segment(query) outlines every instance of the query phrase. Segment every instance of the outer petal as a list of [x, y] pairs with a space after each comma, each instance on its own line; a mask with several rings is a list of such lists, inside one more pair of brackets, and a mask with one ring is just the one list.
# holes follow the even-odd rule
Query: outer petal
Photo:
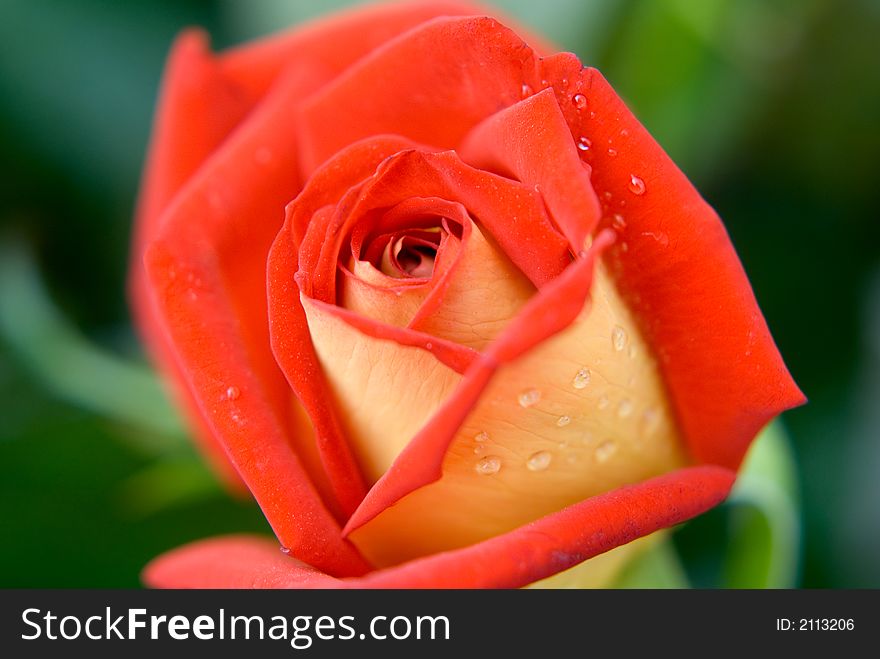
[[360, 57], [415, 26], [439, 16], [451, 16], [481, 13], [479, 6], [464, 2], [420, 0], [369, 5], [340, 12], [231, 50], [223, 55], [222, 68], [229, 76], [242, 81], [251, 97], [258, 98], [265, 93], [286, 64], [299, 58], [305, 53], [319, 66], [328, 78], [338, 75]]
[[608, 260], [620, 288], [639, 320], [656, 353], [683, 432], [696, 459], [733, 468], [739, 464], [751, 440], [772, 417], [805, 401], [786, 369], [755, 300], [749, 283], [720, 219], [626, 107], [604, 78], [595, 70], [587, 69], [570, 77], [576, 82], [568, 92], [585, 94], [591, 112], [578, 111], [574, 104], [563, 105], [574, 135], [585, 135], [594, 146], [582, 156], [592, 167], [592, 183], [605, 205], [604, 226], [612, 224], [620, 236]]
[[142, 580], [147, 586], [157, 588], [231, 588], [238, 589], [261, 588], [337, 588], [344, 583], [296, 559], [282, 553], [277, 542], [263, 536], [233, 535], [194, 542], [165, 554], [152, 561], [143, 571]]
[[600, 218], [600, 206], [590, 182], [590, 173], [582, 166], [567, 124], [551, 89], [546, 89], [494, 115], [477, 126], [470, 132], [459, 150], [463, 159], [473, 166], [515, 178], [529, 185], [539, 186], [551, 215], [574, 249], [579, 250], [583, 247], [585, 239], [597, 226]]
[[[147, 269], [159, 314], [170, 337], [191, 392], [281, 540], [297, 556], [331, 572], [352, 574], [366, 568], [356, 551], [339, 536], [338, 526], [319, 498], [290, 441], [294, 417], [290, 391], [269, 349], [265, 289], [265, 261], [270, 243], [281, 223], [283, 204], [297, 193], [295, 145], [291, 132], [281, 130], [290, 107], [313, 82], [306, 61], [302, 70], [291, 70], [266, 101], [180, 192], [146, 258]], [[256, 157], [267, 149], [272, 153], [270, 159]]]
[[356, 587], [383, 588], [516, 588], [535, 582], [639, 537], [684, 521], [716, 505], [726, 497], [736, 475], [725, 468], [703, 466], [684, 469], [591, 498], [510, 532], [459, 550], [445, 552], [372, 573], [358, 579], [333, 580], [281, 555], [276, 544], [264, 540], [236, 538], [221, 538], [199, 542], [173, 551], [157, 559], [145, 570], [144, 581], [154, 587], [200, 587], [233, 588], [251, 587], [316, 588]]
[[157, 323], [141, 260], [146, 247], [158, 232], [163, 217], [162, 213], [176, 193], [241, 120], [250, 107], [238, 86], [223, 75], [209, 50], [206, 35], [197, 31], [187, 31], [176, 40], [167, 64], [138, 205], [133, 247], [134, 261], [131, 269], [129, 287], [136, 321], [152, 355], [175, 388], [176, 397], [181, 401], [198, 440], [207, 457], [228, 482], [244, 489], [233, 466], [229, 463], [222, 446], [208, 427], [188, 389], [182, 385], [184, 377], [166, 337]]
[[534, 52], [514, 33], [491, 18], [437, 18], [399, 37], [360, 61], [303, 106], [301, 128], [304, 170], [309, 173], [345, 145], [370, 135], [394, 132], [423, 143], [446, 148], [454, 148], [472, 127], [485, 118], [522, 99], [523, 85], [537, 86], [538, 77]]

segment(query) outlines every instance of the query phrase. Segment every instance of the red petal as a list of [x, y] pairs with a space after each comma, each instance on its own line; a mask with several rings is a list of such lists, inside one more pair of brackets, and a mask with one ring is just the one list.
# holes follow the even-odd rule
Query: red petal
[[521, 100], [524, 84], [534, 87], [537, 83], [535, 55], [520, 37], [491, 18], [438, 18], [410, 31], [367, 56], [304, 104], [302, 116], [303, 162], [306, 172], [310, 172], [345, 145], [370, 135], [395, 132], [419, 142], [446, 148], [455, 148], [473, 126], [499, 110]]
[[232, 78], [240, 80], [253, 98], [261, 98], [286, 64], [297, 61], [305, 53], [316, 62], [324, 76], [329, 79], [338, 75], [361, 57], [415, 26], [439, 16], [467, 15], [479, 12], [479, 8], [470, 3], [454, 2], [421, 2], [380, 4], [348, 9], [267, 38], [263, 38], [230, 50], [222, 56], [223, 70]]
[[[297, 556], [332, 573], [358, 573], [366, 567], [354, 548], [342, 540], [336, 523], [319, 498], [290, 441], [293, 420], [290, 390], [271, 353], [267, 326], [265, 261], [270, 243], [281, 223], [284, 204], [297, 193], [296, 146], [292, 131], [279, 130], [302, 91], [314, 82], [293, 70], [186, 186], [169, 209], [160, 234], [147, 253], [147, 269], [157, 308], [183, 370], [186, 383], [282, 542]], [[271, 149], [271, 159], [256, 157], [266, 149]]]
[[250, 107], [236, 86], [223, 75], [209, 49], [206, 36], [202, 32], [193, 30], [182, 33], [175, 42], [167, 63], [138, 204], [129, 287], [136, 323], [153, 357], [168, 380], [173, 384], [176, 397], [185, 411], [200, 446], [212, 464], [229, 484], [244, 492], [244, 486], [222, 447], [208, 427], [194, 398], [182, 383], [184, 378], [165, 336], [155, 318], [151, 297], [145, 281], [142, 260], [143, 251], [159, 230], [165, 208], [183, 185], [239, 122]]
[[176, 549], [153, 560], [143, 571], [142, 580], [150, 588], [231, 588], [235, 589], [256, 588], [337, 588], [343, 583], [281, 552], [277, 542], [261, 536], [233, 535], [198, 541]]
[[[585, 94], [595, 116], [588, 118], [571, 106], [567, 117], [574, 134], [582, 134], [601, 147], [591, 149], [583, 155], [592, 168], [592, 183], [606, 207], [605, 226], [616, 213], [622, 216], [614, 221], [620, 236], [608, 259], [618, 285], [641, 323], [643, 333], [655, 350], [683, 432], [696, 460], [736, 468], [753, 438], [772, 417], [805, 401], [786, 369], [758, 307], [748, 281], [722, 223], [680, 171], [625, 106], [604, 78], [596, 70], [584, 69], [572, 91]], [[616, 150], [617, 155], [609, 155], [608, 148]]]
[[452, 439], [482, 394], [499, 365], [516, 359], [534, 346], [567, 327], [582, 309], [590, 289], [595, 258], [609, 244], [611, 236], [604, 232], [596, 241], [587, 257], [575, 262], [558, 277], [538, 292], [480, 358], [473, 364], [452, 396], [421, 431], [414, 437], [383, 476], [372, 488], [343, 529], [346, 535], [368, 522], [407, 494], [440, 478], [443, 458]]
[[237, 537], [207, 540], [172, 551], [151, 563], [144, 572], [144, 582], [153, 587], [279, 588], [324, 588], [347, 587], [387, 588], [517, 588], [533, 583], [637, 538], [685, 521], [715, 506], [726, 497], [735, 479], [735, 473], [721, 467], [701, 466], [684, 469], [588, 499], [507, 533], [462, 549], [437, 554], [372, 573], [357, 579], [334, 580], [281, 555], [276, 544], [265, 540]]
[[585, 239], [597, 226], [601, 213], [598, 200], [590, 183], [590, 177], [580, 161], [570, 131], [552, 90], [547, 89], [488, 118], [470, 132], [459, 150], [463, 160], [476, 167], [514, 178], [530, 186], [539, 186], [546, 204], [557, 225], [576, 251], [582, 249]]

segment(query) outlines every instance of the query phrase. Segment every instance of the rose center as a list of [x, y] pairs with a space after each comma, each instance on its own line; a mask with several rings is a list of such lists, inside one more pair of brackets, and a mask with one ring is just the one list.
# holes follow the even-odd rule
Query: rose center
[[381, 262], [375, 265], [385, 274], [394, 278], [407, 278], [430, 279], [433, 275], [435, 263], [442, 236], [442, 230], [438, 227], [434, 229], [415, 230], [390, 236], [382, 253]]

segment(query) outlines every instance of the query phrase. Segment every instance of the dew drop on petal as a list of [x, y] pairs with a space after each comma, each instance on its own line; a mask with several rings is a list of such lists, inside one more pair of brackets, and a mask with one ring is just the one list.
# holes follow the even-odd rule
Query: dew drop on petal
[[539, 451], [532, 454], [528, 459], [526, 465], [530, 471], [542, 471], [548, 468], [552, 460], [552, 454], [548, 451]]
[[541, 392], [537, 389], [528, 389], [528, 390], [521, 392], [518, 397], [519, 405], [524, 408], [528, 408], [533, 406], [539, 402], [541, 398]]
[[576, 373], [572, 381], [572, 387], [579, 390], [586, 388], [590, 381], [591, 377], [591, 373], [589, 369], [585, 368], [581, 368]]
[[620, 132], [620, 136], [622, 137], [626, 137], [629, 135], [629, 131], [626, 129], [622, 129]]
[[618, 151], [616, 149], [612, 148], [608, 148], [607, 150], [607, 154], [612, 157], [614, 157], [618, 155]]
[[619, 326], [615, 326], [612, 331], [612, 345], [616, 351], [621, 351], [625, 348], [627, 341], [627, 335], [625, 330]]
[[572, 97], [572, 101], [575, 106], [579, 111], [585, 109], [588, 103], [587, 98], [582, 94], [577, 93]]
[[610, 404], [608, 397], [603, 395], [599, 398], [597, 402], [597, 406], [599, 410], [603, 410], [607, 408]]
[[488, 433], [484, 431], [479, 431], [474, 437], [474, 441], [481, 443], [488, 441], [489, 437]]
[[582, 151], [588, 151], [593, 143], [586, 137], [582, 135], [578, 140], [577, 144], [577, 148]]
[[618, 407], [618, 416], [621, 418], [626, 418], [630, 416], [633, 412], [634, 406], [631, 400], [627, 399], [620, 400]]
[[626, 223], [625, 218], [620, 214], [618, 213], [613, 215], [612, 222], [612, 227], [618, 231], [622, 231], [626, 227]]
[[596, 447], [594, 454], [598, 463], [605, 463], [617, 452], [617, 444], [612, 440], [605, 440]]
[[521, 94], [522, 98], [526, 98], [531, 96], [533, 94], [533, 90], [531, 86], [525, 83], [523, 83], [521, 87]]
[[280, 552], [286, 555], [289, 554], [291, 550], [288, 547], [284, 546], [280, 546]]
[[635, 175], [631, 175], [629, 186], [630, 191], [637, 195], [641, 195], [645, 193], [646, 189], [644, 180], [639, 177]]
[[235, 400], [239, 398], [241, 392], [239, 388], [235, 386], [229, 386], [226, 391], [226, 396], [228, 400]]
[[565, 427], [571, 423], [571, 419], [568, 415], [564, 415], [557, 418], [556, 425], [559, 427]]
[[659, 427], [661, 420], [661, 416], [659, 412], [653, 408], [649, 408], [643, 413], [642, 418], [641, 430], [644, 435], [649, 436], [655, 432]]
[[490, 455], [479, 460], [476, 464], [475, 469], [478, 474], [485, 475], [491, 475], [496, 474], [500, 471], [501, 465], [501, 459], [497, 456]]

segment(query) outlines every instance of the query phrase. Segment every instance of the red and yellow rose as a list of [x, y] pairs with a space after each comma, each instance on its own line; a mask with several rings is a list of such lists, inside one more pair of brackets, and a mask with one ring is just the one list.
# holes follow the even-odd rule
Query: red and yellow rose
[[443, 2], [376, 6], [352, 11], [214, 56], [199, 31], [181, 35], [168, 62], [139, 209], [131, 282], [136, 315], [145, 339], [186, 409], [202, 448], [232, 487], [247, 488], [262, 508], [278, 540], [239, 536], [206, 540], [159, 557], [144, 574], [153, 586], [408, 587], [517, 587], [535, 582], [615, 547], [698, 514], [725, 498], [749, 443], [769, 419], [804, 400], [785, 369], [721, 222], [597, 71], [464, 5]]

